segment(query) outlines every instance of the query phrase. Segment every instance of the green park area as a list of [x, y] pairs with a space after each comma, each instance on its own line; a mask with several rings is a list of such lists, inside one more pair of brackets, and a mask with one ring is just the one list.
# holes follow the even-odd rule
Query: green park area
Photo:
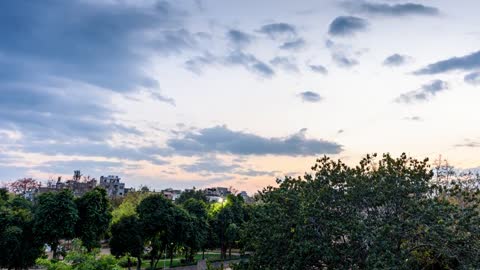
[[267, 187], [257, 194], [253, 202], [247, 203], [239, 196], [231, 194], [220, 202], [209, 202], [203, 191], [193, 189], [185, 192], [173, 202], [161, 194], [144, 190], [130, 193], [119, 201], [109, 198], [104, 189], [96, 188], [80, 196], [75, 196], [68, 190], [40, 194], [31, 201], [20, 194], [13, 194], [4, 189], [0, 189], [0, 267], [11, 269], [25, 269], [34, 266], [49, 270], [161, 269], [167, 267], [194, 265], [205, 255], [207, 269], [215, 269], [210, 262], [236, 259], [248, 253], [248, 259], [230, 267], [237, 270], [248, 269], [477, 269], [480, 265], [480, 176], [469, 173], [458, 174], [449, 166], [432, 166], [428, 160], [418, 160], [403, 154], [398, 157], [368, 155], [354, 167], [325, 157], [317, 160], [311, 171], [302, 177], [278, 179], [276, 186]]

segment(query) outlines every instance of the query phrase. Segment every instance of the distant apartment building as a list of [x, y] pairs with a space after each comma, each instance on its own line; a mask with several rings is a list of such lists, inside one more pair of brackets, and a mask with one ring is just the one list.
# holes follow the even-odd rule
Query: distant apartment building
[[82, 181], [81, 174], [78, 170], [74, 172], [73, 178], [65, 181], [62, 181], [61, 177], [57, 177], [57, 181], [49, 181], [46, 186], [39, 187], [35, 194], [40, 194], [48, 192], [53, 192], [60, 191], [66, 189], [70, 189], [75, 196], [81, 196], [87, 192], [93, 190], [97, 185], [97, 180], [94, 178], [84, 177]]
[[231, 192], [229, 188], [221, 187], [214, 187], [210, 188], [206, 188], [204, 191], [207, 198], [210, 202], [219, 202], [223, 200], [227, 195], [231, 194]]
[[104, 188], [107, 192], [108, 197], [115, 197], [124, 196], [129, 190], [125, 188], [125, 184], [120, 181], [122, 179], [117, 176], [110, 175], [108, 176], [101, 176], [100, 179], [99, 186]]
[[168, 199], [174, 201], [178, 198], [179, 198], [182, 193], [182, 191], [180, 190], [175, 190], [171, 188], [167, 188], [167, 189], [161, 191], [162, 194]]

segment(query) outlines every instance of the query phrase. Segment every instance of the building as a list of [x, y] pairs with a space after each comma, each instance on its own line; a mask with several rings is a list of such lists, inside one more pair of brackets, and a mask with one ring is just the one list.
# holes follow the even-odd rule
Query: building
[[161, 191], [161, 192], [164, 196], [170, 200], [174, 201], [178, 198], [179, 198], [182, 193], [182, 191], [180, 190], [175, 190], [171, 188], [167, 188], [167, 189]]
[[232, 194], [229, 188], [221, 187], [214, 187], [210, 188], [206, 188], [204, 191], [208, 200], [211, 202], [221, 202], [227, 195]]
[[63, 182], [60, 176], [59, 178], [58, 176], [57, 181], [48, 181], [46, 186], [39, 187], [35, 194], [40, 194], [48, 192], [53, 192], [60, 191], [66, 189], [70, 189], [75, 196], [82, 196], [87, 192], [93, 190], [97, 185], [97, 181], [95, 178], [85, 177], [82, 178], [80, 171], [75, 171], [72, 179], [67, 180]]
[[108, 176], [101, 176], [100, 179], [99, 186], [104, 188], [107, 192], [107, 195], [110, 197], [124, 196], [126, 193], [125, 184], [120, 181], [122, 179], [117, 176], [110, 175]]

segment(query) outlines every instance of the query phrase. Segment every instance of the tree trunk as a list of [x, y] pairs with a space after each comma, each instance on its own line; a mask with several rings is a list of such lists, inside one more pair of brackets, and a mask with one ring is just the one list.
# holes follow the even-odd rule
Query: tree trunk
[[229, 257], [231, 260], [231, 255], [232, 247], [231, 245], [229, 248]]
[[129, 256], [127, 258], [128, 270], [131, 270], [131, 260]]
[[58, 241], [57, 243], [53, 243], [50, 245], [52, 250], [52, 255], [53, 259], [57, 259], [58, 254], [57, 253], [58, 245]]
[[202, 253], [202, 260], [206, 259], [205, 258], [205, 251], [203, 248]]
[[174, 250], [173, 246], [170, 250], [170, 267], [174, 266], [173, 265], [173, 248]]
[[141, 257], [139, 257], [141, 256], [137, 257], [137, 270], [141, 270], [142, 260], [141, 262]]

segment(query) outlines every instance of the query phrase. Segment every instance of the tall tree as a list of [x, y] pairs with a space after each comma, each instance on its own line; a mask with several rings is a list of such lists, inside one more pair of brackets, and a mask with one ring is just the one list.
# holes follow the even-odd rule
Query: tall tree
[[169, 245], [169, 238], [167, 234], [175, 224], [174, 205], [161, 194], [155, 194], [149, 196], [142, 200], [138, 206], [136, 211], [139, 217], [145, 237], [145, 240], [149, 246], [150, 250], [151, 268], [153, 269], [161, 258], [162, 252], [166, 250]]
[[194, 258], [194, 255], [200, 250], [204, 250], [206, 246], [209, 229], [207, 220], [208, 216], [207, 205], [202, 201], [191, 198], [183, 203], [183, 207], [190, 215], [193, 223], [192, 230], [189, 237], [186, 242], [186, 260], [191, 262]]
[[112, 217], [110, 203], [105, 189], [98, 187], [86, 193], [81, 197], [77, 198], [75, 201], [78, 211], [79, 219], [75, 226], [75, 235], [82, 240], [83, 245], [90, 251], [94, 248], [100, 247], [100, 241], [107, 231]]
[[54, 258], [58, 258], [58, 247], [60, 239], [70, 239], [74, 237], [75, 228], [75, 224], [78, 220], [78, 213], [72, 192], [69, 190], [63, 190], [57, 193], [44, 193], [37, 197], [34, 218], [34, 232], [41, 240], [52, 248]]
[[142, 233], [142, 227], [139, 220], [136, 216], [127, 216], [121, 218], [117, 223], [112, 224], [111, 231], [112, 236], [109, 244], [111, 249], [111, 253], [116, 256], [132, 256], [137, 258], [137, 269], [140, 270], [142, 263], [142, 257], [144, 249], [144, 243]]
[[15, 181], [9, 184], [8, 185], [9, 188], [13, 193], [24, 196], [30, 193], [31, 193], [37, 189], [41, 186], [40, 182], [34, 179], [30, 178], [23, 178]]
[[0, 268], [17, 269], [25, 269], [34, 265], [37, 258], [43, 254], [43, 245], [35, 236], [32, 229], [33, 221], [32, 205], [30, 201], [20, 197], [14, 197], [8, 200], [8, 197], [0, 196], [0, 224]]
[[[279, 187], [267, 187], [261, 194], [261, 200], [255, 208], [252, 220], [248, 223], [245, 242], [254, 253], [250, 261], [252, 269], [475, 269], [480, 265], [479, 194], [465, 190], [460, 187], [450, 188], [440, 187], [432, 183], [432, 173], [426, 160], [420, 161], [401, 155], [398, 159], [385, 154], [378, 162], [374, 156], [368, 156], [355, 167], [350, 167], [340, 161], [336, 162], [326, 158], [319, 159], [313, 168], [314, 174], [307, 174], [302, 178], [286, 178], [279, 182]], [[459, 195], [470, 204], [457, 205], [449, 199]]]

